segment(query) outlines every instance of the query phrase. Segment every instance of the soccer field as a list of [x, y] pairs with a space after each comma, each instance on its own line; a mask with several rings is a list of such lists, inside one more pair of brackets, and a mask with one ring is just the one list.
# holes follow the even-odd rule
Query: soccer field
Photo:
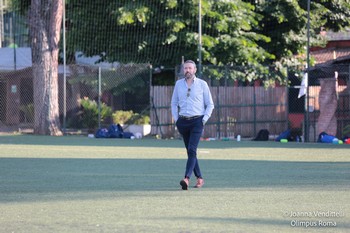
[[[161, 232], [336, 232], [350, 232], [350, 145], [342, 145], [307, 143], [289, 143], [240, 141], [202, 141], [199, 146], [198, 155], [205, 183], [202, 189], [191, 188], [187, 191], [181, 190], [179, 182], [183, 177], [186, 159], [185, 149], [181, 140], [167, 140], [145, 139], [140, 140], [118, 139], [95, 139], [79, 136], [53, 137], [26, 135], [2, 135], [0, 139], [0, 232]], [[195, 183], [193, 178], [191, 185]]]

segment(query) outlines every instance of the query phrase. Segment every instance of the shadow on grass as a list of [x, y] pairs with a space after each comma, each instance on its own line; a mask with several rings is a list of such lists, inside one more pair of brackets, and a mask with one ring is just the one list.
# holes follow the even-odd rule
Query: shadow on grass
[[[0, 158], [0, 202], [23, 201], [18, 197], [28, 194], [54, 194], [88, 192], [107, 192], [164, 191], [179, 191], [179, 181], [182, 177], [186, 160], [161, 159], [59, 159], [15, 158]], [[340, 189], [349, 188], [350, 172], [350, 162], [344, 162], [340, 163], [310, 162], [255, 161], [240, 160], [236, 161], [220, 160], [201, 160], [200, 165], [206, 181], [205, 189], [265, 188], [325, 188]]]
[[[184, 148], [182, 139], [160, 140], [147, 138], [139, 140], [123, 139], [103, 139], [89, 138], [85, 136], [67, 136], [61, 137], [30, 135], [0, 135], [0, 144], [23, 145], [33, 145], [76, 146], [83, 146], [122, 147], [148, 147], [171, 148]], [[322, 148], [341, 149], [350, 148], [350, 145], [345, 144], [339, 145], [324, 143], [299, 143], [295, 142], [283, 143], [272, 141], [243, 141], [239, 142], [235, 141], [223, 141], [218, 140], [214, 141], [201, 141], [199, 148], [206, 148], [220, 149], [227, 148], [249, 148], [253, 147], [258, 148], [291, 148], [306, 149], [315, 148], [319, 149]]]

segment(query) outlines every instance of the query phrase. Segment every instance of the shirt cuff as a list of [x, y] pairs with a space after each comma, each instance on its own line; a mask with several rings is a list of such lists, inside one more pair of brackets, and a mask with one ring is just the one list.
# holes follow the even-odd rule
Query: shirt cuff
[[207, 122], [209, 118], [206, 114], [205, 116], [204, 114], [203, 121]]

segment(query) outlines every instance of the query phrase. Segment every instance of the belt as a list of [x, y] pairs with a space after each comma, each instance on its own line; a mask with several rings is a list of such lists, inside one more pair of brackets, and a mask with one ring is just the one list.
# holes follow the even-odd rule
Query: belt
[[196, 119], [200, 117], [202, 117], [202, 115], [190, 116], [191, 117], [185, 116], [180, 115], [179, 118], [187, 120], [191, 120]]

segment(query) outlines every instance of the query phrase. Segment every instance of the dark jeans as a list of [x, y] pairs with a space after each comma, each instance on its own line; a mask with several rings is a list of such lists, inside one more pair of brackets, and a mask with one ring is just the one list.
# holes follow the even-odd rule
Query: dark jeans
[[182, 135], [185, 146], [187, 151], [187, 155], [188, 157], [186, 166], [185, 177], [186, 177], [190, 178], [192, 174], [192, 170], [197, 178], [202, 178], [201, 172], [199, 166], [197, 158], [197, 149], [203, 130], [203, 125], [202, 121], [203, 117], [204, 116], [193, 119], [187, 120], [188, 119], [179, 118], [176, 123], [177, 128], [180, 134]]

